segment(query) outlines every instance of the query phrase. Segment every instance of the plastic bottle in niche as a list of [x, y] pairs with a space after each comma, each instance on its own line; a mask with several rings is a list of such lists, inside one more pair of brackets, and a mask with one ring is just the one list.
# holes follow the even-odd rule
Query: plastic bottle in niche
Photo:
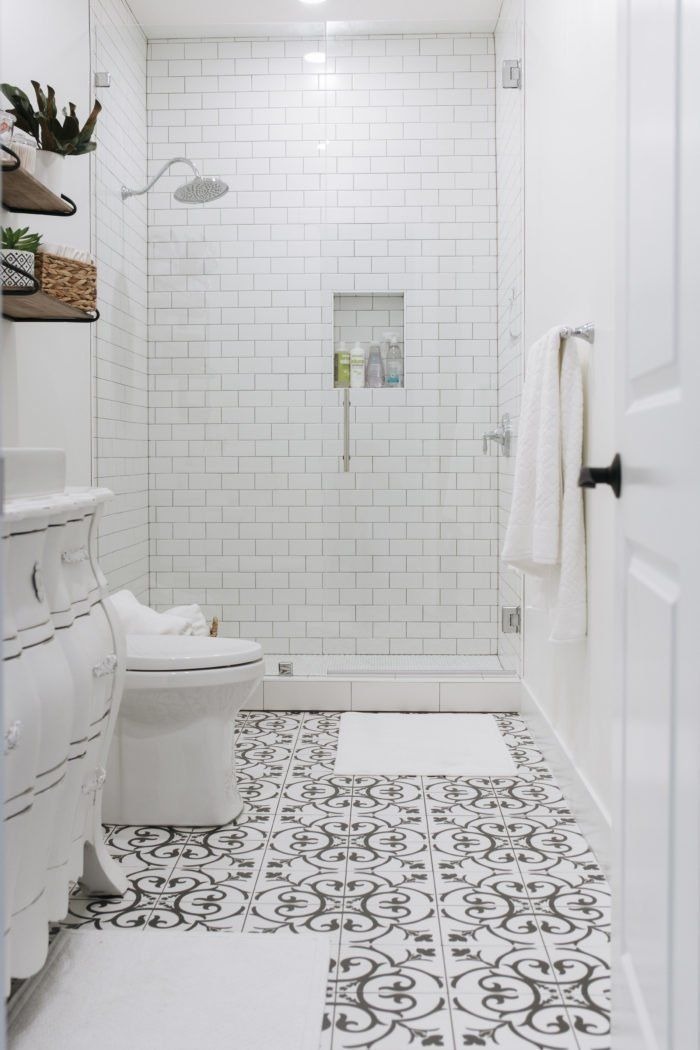
[[378, 343], [372, 343], [370, 346], [366, 370], [366, 385], [371, 388], [381, 388], [384, 384], [384, 370], [380, 347]]
[[347, 348], [345, 342], [341, 342], [338, 347], [335, 354], [334, 383], [336, 387], [349, 387], [351, 375], [351, 357], [350, 352]]
[[350, 386], [353, 388], [363, 388], [365, 385], [365, 378], [366, 362], [364, 349], [358, 340], [350, 353]]
[[403, 355], [397, 336], [393, 333], [385, 333], [388, 343], [386, 373], [386, 385], [393, 387], [401, 387], [403, 384], [404, 373], [403, 364]]

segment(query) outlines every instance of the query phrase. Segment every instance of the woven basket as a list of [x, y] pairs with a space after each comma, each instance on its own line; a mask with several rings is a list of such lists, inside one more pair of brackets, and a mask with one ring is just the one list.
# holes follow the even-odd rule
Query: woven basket
[[37, 252], [35, 259], [35, 274], [41, 285], [42, 290], [64, 303], [73, 307], [89, 312], [96, 311], [96, 269], [94, 265], [62, 257], [46, 252]]

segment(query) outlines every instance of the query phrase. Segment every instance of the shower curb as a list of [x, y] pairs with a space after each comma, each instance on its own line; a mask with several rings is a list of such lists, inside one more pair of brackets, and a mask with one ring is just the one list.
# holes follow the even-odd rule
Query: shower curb
[[522, 685], [520, 678], [501, 675], [491, 677], [474, 675], [463, 678], [447, 677], [375, 676], [283, 677], [267, 676], [246, 706], [250, 710], [325, 711], [462, 712], [517, 712], [521, 709]]

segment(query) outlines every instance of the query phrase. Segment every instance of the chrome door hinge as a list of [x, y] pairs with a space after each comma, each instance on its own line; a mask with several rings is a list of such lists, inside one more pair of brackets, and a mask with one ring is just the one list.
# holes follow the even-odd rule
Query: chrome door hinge
[[503, 88], [521, 88], [521, 65], [519, 60], [504, 60], [502, 64], [502, 84]]
[[502, 633], [520, 633], [521, 629], [521, 606], [514, 607], [503, 607], [501, 611], [502, 617]]

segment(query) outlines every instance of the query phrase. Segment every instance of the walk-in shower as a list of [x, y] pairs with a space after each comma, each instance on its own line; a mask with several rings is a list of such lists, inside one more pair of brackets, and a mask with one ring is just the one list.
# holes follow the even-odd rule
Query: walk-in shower
[[[519, 91], [500, 86], [501, 42], [491, 33], [354, 29], [320, 22], [300, 34], [152, 40], [148, 44], [149, 121], [149, 266], [150, 600], [157, 607], [196, 601], [220, 621], [222, 633], [260, 640], [272, 674], [291, 663], [294, 675], [483, 675], [518, 670], [519, 581], [499, 567], [500, 530], [507, 508], [517, 434], [522, 284], [518, 194], [522, 179]], [[231, 190], [201, 208], [171, 208], [175, 180], [161, 164], [175, 153], [186, 154], [202, 173], [214, 171]], [[401, 379], [375, 386], [338, 379], [337, 348], [381, 349], [384, 369], [392, 335]]]

